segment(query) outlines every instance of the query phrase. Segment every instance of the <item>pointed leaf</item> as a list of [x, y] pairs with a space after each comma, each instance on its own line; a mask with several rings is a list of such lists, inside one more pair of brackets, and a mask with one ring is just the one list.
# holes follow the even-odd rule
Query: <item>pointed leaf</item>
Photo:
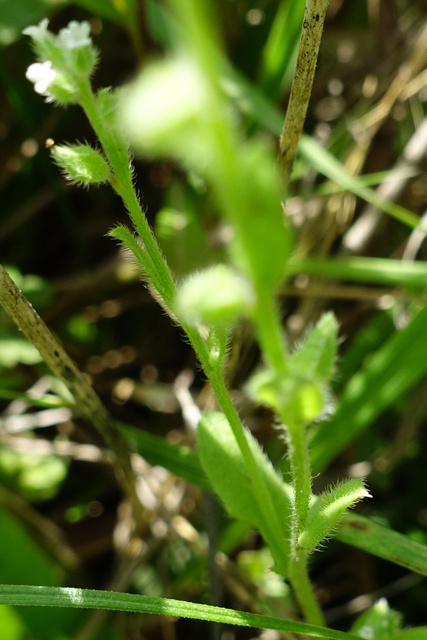
[[336, 358], [338, 339], [337, 341], [338, 328], [338, 324], [335, 316], [331, 313], [325, 313], [298, 350], [291, 356], [290, 367], [292, 372], [308, 379], [316, 379], [325, 382], [330, 382], [333, 373]]
[[[274, 546], [270, 544], [268, 529], [265, 525], [264, 519], [255, 499], [246, 467], [240, 451], [228, 422], [223, 414], [216, 412], [204, 413], [199, 423], [198, 432], [198, 442], [200, 457], [209, 479], [228, 510], [232, 515], [249, 523], [260, 531], [272, 550]], [[251, 434], [246, 430], [246, 438], [255, 458], [271, 499], [274, 508], [279, 515], [279, 519], [282, 526], [283, 546], [287, 551], [285, 555], [289, 556], [289, 546], [291, 503], [291, 495], [289, 487], [283, 483]], [[281, 562], [281, 573], [286, 569]], [[275, 557], [276, 563], [280, 561]]]
[[352, 479], [339, 483], [336, 487], [329, 489], [316, 498], [310, 508], [305, 528], [299, 537], [298, 542], [299, 546], [310, 551], [315, 549], [319, 543], [332, 533], [346, 509], [353, 506], [356, 502], [365, 497], [370, 497], [369, 493], [366, 489], [364, 483], [358, 479]]

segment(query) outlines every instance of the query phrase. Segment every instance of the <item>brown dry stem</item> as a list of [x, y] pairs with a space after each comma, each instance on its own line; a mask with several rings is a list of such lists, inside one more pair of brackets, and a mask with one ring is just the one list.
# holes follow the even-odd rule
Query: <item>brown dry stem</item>
[[121, 488], [133, 507], [135, 520], [138, 521], [140, 517], [141, 507], [135, 488], [135, 475], [132, 468], [130, 452], [126, 442], [113, 418], [108, 412], [93, 389], [45, 324], [2, 266], [0, 264], [0, 303], [16, 325], [37, 349], [52, 373], [64, 383], [74, 398], [77, 412], [95, 427], [114, 456], [114, 468], [117, 480]]
[[306, 0], [305, 10], [302, 27], [294, 76], [288, 107], [280, 141], [280, 153], [285, 185], [289, 183], [297, 153], [298, 143], [302, 133], [311, 94], [326, 13], [330, 0]]

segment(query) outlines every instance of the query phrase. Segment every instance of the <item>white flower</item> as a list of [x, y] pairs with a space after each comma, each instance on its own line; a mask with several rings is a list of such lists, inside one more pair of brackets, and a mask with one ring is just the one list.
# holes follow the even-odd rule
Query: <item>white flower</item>
[[49, 96], [48, 88], [55, 78], [56, 74], [55, 70], [52, 67], [52, 63], [49, 61], [41, 63], [34, 63], [29, 66], [26, 72], [26, 78], [34, 84], [34, 90], [41, 95]]
[[23, 34], [31, 37], [35, 41], [40, 41], [44, 39], [47, 34], [48, 20], [49, 19], [45, 18], [39, 24], [35, 26], [36, 25], [29, 26], [22, 31]]
[[69, 50], [91, 45], [90, 30], [90, 24], [86, 21], [83, 22], [71, 21], [66, 28], [61, 29], [59, 33], [59, 41]]

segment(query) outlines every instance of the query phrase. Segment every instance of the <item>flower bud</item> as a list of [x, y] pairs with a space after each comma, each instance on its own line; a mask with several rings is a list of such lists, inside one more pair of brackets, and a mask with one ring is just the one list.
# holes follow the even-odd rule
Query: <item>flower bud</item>
[[41, 63], [36, 62], [30, 65], [27, 69], [26, 74], [26, 78], [33, 83], [35, 92], [46, 97], [50, 97], [49, 87], [55, 79], [56, 75], [56, 71], [52, 67], [52, 63], [49, 61]]
[[107, 182], [110, 177], [110, 169], [107, 162], [99, 152], [88, 145], [62, 145], [53, 147], [51, 153], [55, 161], [63, 171], [68, 179], [74, 183], [87, 186], [92, 185], [98, 185]]
[[97, 60], [97, 53], [91, 42], [90, 35], [90, 26], [88, 22], [79, 23], [72, 20], [66, 28], [60, 30], [57, 36], [47, 30], [48, 22], [46, 18], [39, 25], [27, 27], [22, 33], [31, 37], [34, 50], [39, 61], [32, 65], [27, 70], [26, 77], [34, 83], [35, 91], [45, 96], [48, 102], [56, 102], [62, 104], [69, 104], [78, 102], [80, 81], [88, 78], [94, 70]]
[[288, 428], [303, 428], [318, 418], [323, 412], [325, 403], [324, 390], [321, 385], [314, 381], [291, 375], [277, 375], [274, 371], [267, 369], [252, 376], [247, 385], [247, 391], [252, 398], [261, 404], [275, 410]]
[[240, 315], [249, 310], [254, 301], [253, 293], [249, 284], [242, 276], [231, 270], [228, 266], [219, 264], [204, 271], [190, 276], [179, 288], [176, 301], [176, 310], [179, 316], [191, 324], [197, 324], [201, 322], [216, 326], [228, 326]]
[[123, 100], [119, 114], [119, 121], [135, 148], [143, 153], [153, 156], [173, 156], [187, 165], [197, 166], [199, 161], [203, 163], [206, 152], [204, 141], [203, 114], [209, 111], [209, 91], [205, 81], [198, 68], [190, 59], [181, 58], [172, 60], [153, 63], [145, 69], [139, 79], [129, 89]]

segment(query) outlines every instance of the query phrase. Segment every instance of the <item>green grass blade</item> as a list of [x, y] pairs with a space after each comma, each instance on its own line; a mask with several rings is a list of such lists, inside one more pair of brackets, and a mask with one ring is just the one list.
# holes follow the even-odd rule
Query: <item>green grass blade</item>
[[262, 629], [273, 629], [334, 640], [358, 640], [357, 636], [344, 632], [279, 618], [248, 613], [219, 607], [169, 599], [114, 592], [75, 588], [61, 588], [37, 586], [0, 585], [0, 604], [5, 604], [18, 606], [59, 607], [121, 611], [189, 618], [238, 626], [250, 627]]
[[426, 640], [427, 636], [427, 626], [421, 626], [423, 627], [418, 627], [407, 629], [402, 630], [397, 632], [392, 636], [392, 640]]
[[288, 264], [288, 275], [304, 274], [353, 281], [371, 283], [389, 286], [407, 287], [414, 290], [424, 291], [427, 287], [427, 262], [411, 262], [381, 258], [354, 257], [326, 259], [310, 257], [306, 258], [293, 258]]
[[[0, 555], [0, 581], [12, 583], [21, 581], [34, 584], [46, 583], [53, 588], [60, 583], [58, 566], [49, 556], [45, 550], [35, 542], [21, 522], [0, 505], [0, 530], [1, 534]], [[32, 607], [18, 611], [20, 618], [28, 630], [31, 630], [31, 639], [36, 640], [55, 640], [61, 636], [65, 637], [66, 633], [78, 623], [80, 617], [78, 612], [70, 612], [66, 617], [59, 612], [54, 612], [51, 616], [47, 611]]]
[[380, 311], [374, 314], [364, 326], [360, 328], [345, 351], [339, 362], [339, 371], [336, 377], [332, 382], [334, 393], [344, 388], [350, 378], [360, 370], [366, 357], [380, 349], [385, 343], [395, 332], [395, 326], [392, 315], [392, 310], [386, 312]]
[[[420, 219], [413, 213], [401, 206], [389, 201], [383, 200], [372, 190], [365, 185], [363, 179], [350, 175], [339, 161], [329, 152], [307, 135], [302, 135], [299, 146], [299, 152], [304, 159], [320, 173], [339, 185], [342, 189], [353, 193], [411, 228], [417, 227]], [[277, 107], [269, 100], [267, 96], [248, 81], [224, 63], [222, 83], [224, 89], [231, 99], [235, 101], [239, 108], [261, 126], [276, 136], [280, 136], [284, 120], [284, 116]]]
[[140, 454], [149, 464], [161, 466], [190, 483], [200, 487], [206, 490], [210, 490], [211, 486], [204, 472], [200, 462], [199, 457], [186, 447], [180, 447], [170, 444], [163, 438], [153, 435], [124, 423], [120, 423], [120, 429], [134, 451]]
[[345, 189], [353, 193], [391, 216], [402, 223], [412, 228], [418, 227], [419, 222], [419, 218], [413, 213], [401, 206], [389, 201], [381, 199], [375, 192], [364, 186], [362, 182], [356, 177], [349, 174], [340, 162], [336, 159], [325, 149], [310, 137], [306, 135], [301, 138], [299, 146], [299, 150], [301, 154], [309, 163], [313, 167], [322, 174], [335, 182]]
[[339, 401], [336, 411], [331, 419], [320, 424], [313, 433], [310, 446], [312, 457], [313, 473], [317, 473], [326, 467], [331, 460], [371, 424], [383, 412], [427, 373], [427, 331], [427, 307], [424, 307], [403, 330], [393, 335], [382, 348], [372, 355], [362, 369], [350, 379]]
[[421, 544], [372, 520], [353, 513], [347, 513], [343, 518], [339, 531], [336, 536], [340, 541], [363, 550], [371, 554], [397, 564], [421, 575], [427, 575], [427, 546]]
[[0, 388], [0, 399], [5, 400], [20, 400], [31, 406], [43, 408], [71, 408], [72, 404], [58, 396], [47, 394], [38, 398], [33, 398], [28, 394], [24, 392], [12, 391], [12, 390]]
[[[355, 514], [348, 514], [343, 517], [342, 526], [336, 536], [342, 542], [361, 549], [418, 573], [427, 575], [427, 547], [410, 540], [406, 537], [371, 520]], [[131, 446], [151, 464], [162, 466], [183, 479], [206, 490], [211, 490], [210, 484], [200, 463], [198, 456], [185, 447], [179, 447], [170, 444], [162, 438], [149, 434], [129, 425], [120, 423], [120, 428]]]
[[287, 84], [290, 85], [304, 12], [304, 0], [282, 0], [278, 8], [270, 29], [266, 43], [262, 51], [261, 66], [259, 76], [259, 84], [272, 99], [277, 98], [283, 91]]

